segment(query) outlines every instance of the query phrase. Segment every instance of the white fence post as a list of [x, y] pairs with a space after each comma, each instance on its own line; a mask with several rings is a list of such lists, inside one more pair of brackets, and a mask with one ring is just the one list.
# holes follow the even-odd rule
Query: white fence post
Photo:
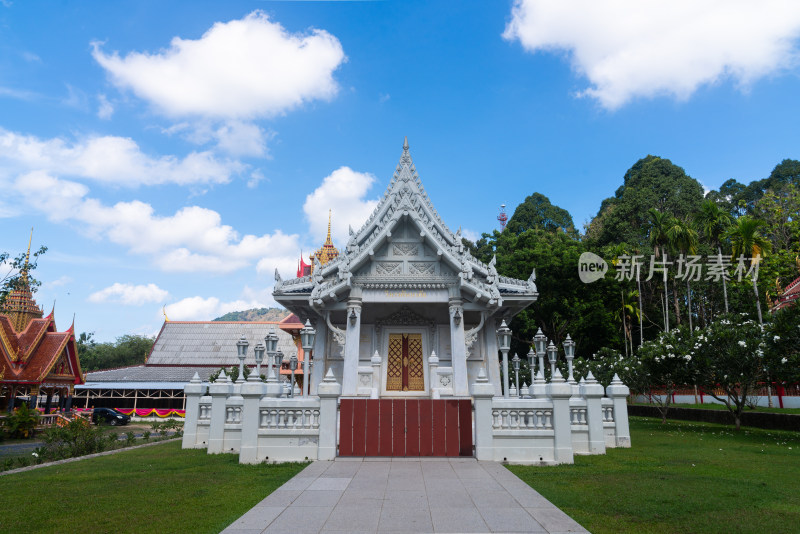
[[571, 426], [569, 401], [572, 395], [572, 386], [564, 380], [558, 368], [547, 387], [547, 396], [552, 400], [553, 406], [554, 450], [555, 461], [558, 463], [565, 463], [570, 464], [574, 463], [574, 456], [572, 444]]
[[605, 446], [601, 400], [604, 395], [604, 389], [593, 376], [590, 371], [580, 386], [580, 394], [586, 401], [587, 409], [588, 439], [589, 454], [605, 454]]
[[318, 453], [317, 459], [322, 460], [332, 460], [336, 458], [337, 436], [337, 409], [338, 399], [341, 394], [342, 388], [340, 384], [336, 382], [332, 369], [329, 369], [322, 382], [318, 385], [317, 392], [320, 399], [320, 411]]
[[224, 452], [224, 429], [226, 417], [226, 400], [231, 395], [233, 388], [233, 384], [230, 379], [222, 370], [216, 381], [209, 386], [209, 394], [212, 398], [208, 446], [207, 450], [209, 454], [220, 453]]
[[241, 394], [243, 398], [242, 414], [241, 419], [241, 435], [239, 463], [249, 464], [258, 463], [258, 435], [260, 412], [259, 402], [262, 396], [266, 394], [267, 390], [267, 385], [260, 380], [255, 373], [251, 373], [247, 380], [241, 387]]
[[494, 460], [493, 443], [492, 408], [492, 398], [495, 392], [495, 387], [489, 382], [484, 369], [481, 368], [475, 383], [473, 383], [471, 390], [474, 403], [475, 447], [476, 460], [487, 461]]
[[629, 388], [623, 384], [619, 377], [615, 374], [612, 381], [606, 389], [607, 396], [611, 398], [613, 402], [616, 443], [616, 447], [630, 448], [631, 444], [626, 399], [630, 392]]
[[201, 383], [198, 373], [195, 373], [192, 379], [184, 388], [186, 398], [185, 413], [184, 432], [182, 440], [182, 448], [197, 448], [197, 423], [199, 415], [199, 409], [200, 399], [205, 392], [206, 386]]

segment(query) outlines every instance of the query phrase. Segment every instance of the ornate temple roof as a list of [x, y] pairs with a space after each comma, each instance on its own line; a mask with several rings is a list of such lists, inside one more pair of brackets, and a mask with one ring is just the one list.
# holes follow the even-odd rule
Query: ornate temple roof
[[782, 293], [775, 301], [771, 309], [773, 312], [792, 305], [795, 301], [800, 300], [800, 277], [798, 277], [788, 285]]
[[315, 268], [311, 275], [284, 281], [277, 272], [274, 293], [276, 299], [290, 309], [299, 305], [297, 298], [306, 298], [309, 306], [318, 310], [344, 297], [355, 283], [367, 282], [366, 276], [359, 279], [358, 270], [371, 260], [380, 247], [392, 241], [400, 224], [411, 225], [416, 240], [435, 252], [436, 261], [447, 266], [446, 273], [382, 273], [378, 281], [369, 280], [369, 287], [398, 289], [458, 286], [463, 295], [489, 308], [498, 309], [508, 299], [517, 299], [520, 304], [533, 302], [538, 295], [533, 272], [527, 281], [498, 276], [494, 259], [486, 265], [473, 257], [462, 243], [460, 231], [453, 233], [443, 221], [426, 193], [412, 160], [407, 139], [403, 143], [403, 152], [386, 192], [368, 219], [357, 232], [350, 228], [350, 236], [344, 252], [324, 265], [315, 258]]
[[3, 383], [38, 384], [45, 382], [54, 382], [76, 384], [83, 384], [73, 325], [66, 332], [57, 332], [52, 311], [47, 317], [32, 319], [23, 332], [17, 332], [8, 315], [0, 315], [0, 367]]

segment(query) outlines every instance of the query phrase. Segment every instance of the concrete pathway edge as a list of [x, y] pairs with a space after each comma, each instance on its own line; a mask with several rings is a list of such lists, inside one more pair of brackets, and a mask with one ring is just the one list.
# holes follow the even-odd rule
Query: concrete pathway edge
[[287, 533], [297, 534], [413, 532], [420, 533], [503, 532], [526, 532], [552, 534], [588, 531], [499, 463], [478, 461], [473, 458], [337, 458], [337, 461], [315, 461], [264, 499], [224, 530], [224, 534]]

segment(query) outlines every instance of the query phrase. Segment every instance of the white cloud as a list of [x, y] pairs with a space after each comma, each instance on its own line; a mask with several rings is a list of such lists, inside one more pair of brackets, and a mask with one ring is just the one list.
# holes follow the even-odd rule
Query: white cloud
[[46, 215], [51, 221], [76, 223], [84, 232], [96, 238], [103, 238], [125, 247], [132, 253], [149, 256], [161, 270], [173, 272], [210, 272], [223, 273], [235, 271], [257, 262], [259, 270], [279, 268], [288, 270], [294, 265], [299, 248], [297, 235], [287, 235], [277, 229], [273, 234], [240, 236], [231, 226], [223, 225], [219, 212], [196, 206], [182, 208], [172, 215], [157, 215], [151, 205], [140, 201], [119, 202], [110, 207], [96, 199], [88, 197], [89, 189], [81, 184], [57, 178], [39, 170], [19, 176], [11, 187], [24, 203]]
[[50, 289], [60, 287], [68, 284], [74, 281], [73, 278], [66, 275], [64, 275], [54, 280], [47, 282], [43, 282], [42, 289]]
[[468, 229], [462, 229], [462, 236], [470, 241], [475, 242], [479, 239], [480, 239], [480, 235], [478, 232]]
[[183, 185], [201, 183], [228, 183], [233, 175], [243, 171], [246, 167], [237, 161], [217, 159], [211, 152], [192, 152], [182, 159], [172, 156], [152, 157], [142, 152], [137, 143], [129, 138], [113, 136], [92, 136], [72, 142], [60, 138], [42, 139], [35, 136], [16, 133], [0, 128], [0, 180], [12, 173], [22, 173], [36, 171], [83, 178], [109, 184], [125, 186], [152, 185], [170, 183]]
[[517, 40], [529, 51], [566, 51], [575, 71], [588, 79], [591, 85], [579, 93], [596, 99], [603, 107], [613, 110], [638, 97], [648, 98], [666, 95], [682, 100], [690, 97], [700, 86], [730, 78], [744, 88], [761, 77], [795, 66], [798, 57], [796, 45], [800, 30], [800, 3], [793, 0], [764, 0], [757, 2], [746, 0], [677, 0], [650, 2], [632, 2], [628, 0], [577, 0], [566, 2], [555, 0], [516, 0], [510, 20], [503, 35], [506, 39]]
[[222, 301], [216, 297], [204, 298], [200, 296], [189, 297], [166, 306], [167, 317], [171, 320], [211, 320], [233, 311], [241, 311], [249, 309], [275, 306], [275, 302], [271, 296], [271, 289], [260, 292], [256, 292], [245, 286], [242, 294], [242, 298], [231, 301]]
[[264, 156], [268, 153], [266, 144], [267, 138], [271, 136], [261, 128], [255, 124], [237, 121], [228, 121], [219, 127], [214, 133], [217, 143], [219, 149], [235, 156]]
[[98, 97], [99, 104], [98, 107], [97, 115], [100, 119], [107, 120], [111, 118], [114, 112], [114, 107], [104, 94], [100, 94]]
[[115, 302], [120, 304], [138, 306], [147, 303], [164, 301], [170, 294], [152, 283], [145, 285], [136, 285], [120, 283], [114, 283], [113, 285], [92, 294], [88, 297], [89, 301], [95, 303]]
[[131, 52], [123, 57], [116, 52], [108, 54], [101, 50], [100, 43], [93, 43], [93, 57], [108, 73], [113, 83], [122, 88], [128, 88], [169, 116], [198, 116], [222, 119], [245, 119], [274, 116], [307, 102], [319, 99], [330, 100], [339, 90], [332, 73], [346, 60], [340, 41], [324, 30], [312, 29], [306, 34], [292, 34], [261, 11], [255, 11], [242, 19], [216, 23], [197, 40], [173, 38], [168, 48], [156, 53]]
[[315, 241], [321, 243], [325, 238], [327, 231], [329, 209], [332, 213], [332, 237], [340, 244], [346, 242], [348, 237], [348, 227], [352, 226], [354, 230], [358, 230], [378, 204], [378, 200], [363, 200], [376, 178], [372, 174], [357, 172], [344, 165], [323, 179], [323, 183], [306, 198], [303, 208], [309, 223], [311, 235]]

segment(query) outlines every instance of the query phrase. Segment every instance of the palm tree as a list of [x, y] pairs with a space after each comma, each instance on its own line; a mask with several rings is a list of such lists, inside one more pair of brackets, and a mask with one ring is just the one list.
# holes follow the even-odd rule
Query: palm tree
[[[752, 268], [753, 262], [757, 265], [764, 256], [771, 251], [771, 243], [766, 237], [762, 235], [759, 229], [766, 224], [764, 221], [752, 218], [746, 215], [737, 219], [734, 225], [727, 231], [726, 236], [731, 242], [733, 255], [734, 257], [745, 256], [749, 256]], [[756, 300], [759, 323], [763, 324], [762, 314], [760, 304], [760, 299], [756, 282], [757, 276], [752, 277], [753, 288]]]
[[[700, 231], [712, 247], [715, 246], [718, 250], [719, 262], [722, 263], [721, 244], [722, 238], [731, 225], [733, 221], [730, 213], [720, 208], [716, 202], [708, 198], [701, 204], [700, 211], [695, 214], [695, 221]], [[722, 277], [725, 310], [725, 314], [729, 312], [726, 282], [725, 276]]]
[[[688, 221], [676, 218], [672, 218], [669, 226], [667, 230], [667, 234], [670, 246], [679, 251], [682, 255], [692, 254], [696, 254], [698, 242], [698, 234]], [[690, 278], [687, 273], [686, 279], [687, 287], [687, 308], [690, 332], [692, 328], [691, 296], [690, 283]], [[677, 286], [674, 293], [675, 308], [678, 319], [678, 324], [680, 324], [680, 318], [677, 295]]]
[[[650, 228], [649, 239], [650, 243], [654, 248], [655, 257], [658, 258], [669, 243], [668, 231], [672, 217], [670, 214], [660, 212], [654, 208], [648, 209], [648, 215], [650, 222]], [[665, 332], [669, 332], [669, 323], [668, 298], [667, 277], [665, 271], [664, 276], [664, 328]]]
[[623, 326], [623, 332], [626, 356], [628, 355], [628, 343], [630, 343], [630, 355], [634, 354], [632, 335], [633, 325], [633, 319], [641, 320], [641, 313], [639, 308], [635, 303], [635, 299], [640, 296], [637, 290], [626, 292], [621, 290], [622, 306], [618, 313], [621, 317]]

